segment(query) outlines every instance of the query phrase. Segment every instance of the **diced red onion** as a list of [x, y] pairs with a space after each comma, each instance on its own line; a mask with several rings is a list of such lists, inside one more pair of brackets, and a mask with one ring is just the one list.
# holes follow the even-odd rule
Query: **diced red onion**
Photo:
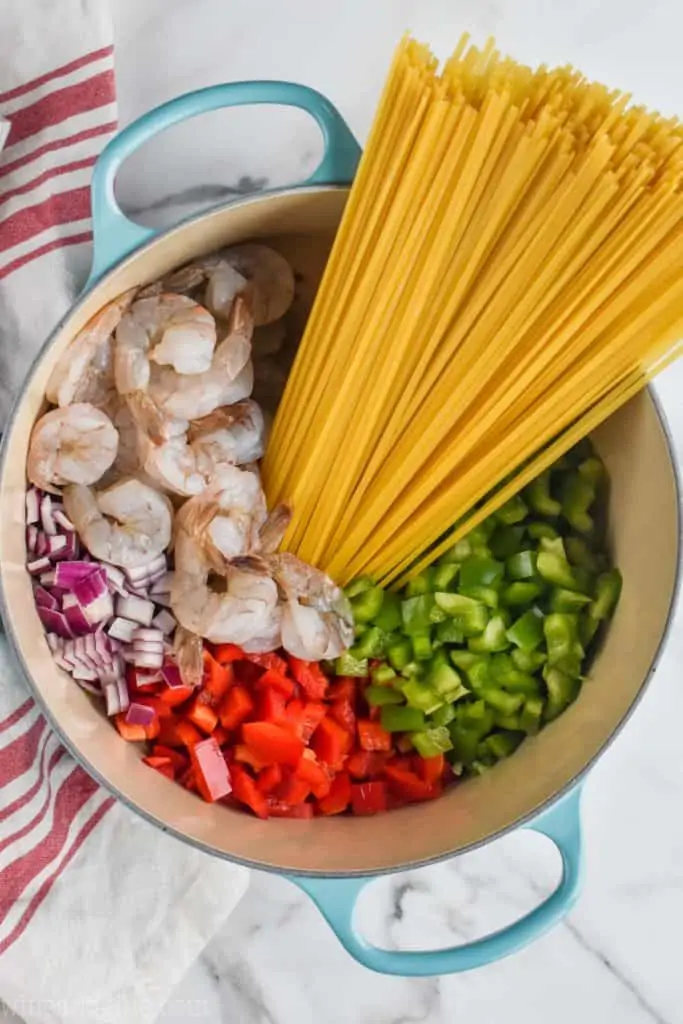
[[40, 519], [40, 500], [41, 496], [39, 491], [36, 488], [32, 487], [27, 490], [25, 499], [26, 503], [26, 523], [31, 524], [38, 523]]
[[37, 605], [55, 610], [59, 610], [59, 602], [55, 596], [40, 585], [37, 585], [34, 591], [34, 598]]
[[78, 681], [86, 681], [93, 682], [98, 680], [98, 674], [96, 670], [87, 667], [83, 665], [78, 665], [73, 670], [72, 674], [74, 679]]
[[133, 725], [141, 725], [147, 727], [154, 721], [155, 715], [154, 708], [134, 702], [132, 702], [129, 707], [126, 716], [126, 723]]
[[59, 651], [63, 648], [63, 641], [60, 637], [53, 633], [46, 633], [46, 640], [50, 649], [53, 653]]
[[170, 662], [166, 662], [163, 666], [161, 672], [164, 681], [169, 688], [179, 688], [185, 685], [182, 680], [178, 666], [174, 663]]
[[27, 563], [27, 571], [32, 575], [41, 575], [41, 584], [42, 582], [42, 574], [49, 571], [51, 567], [50, 559], [44, 556]]
[[155, 611], [153, 602], [139, 597], [133, 596], [126, 597], [118, 596], [116, 602], [116, 614], [118, 616], [132, 620], [144, 626], [150, 626]]
[[163, 610], [157, 614], [152, 621], [152, 625], [162, 632], [163, 635], [168, 636], [174, 631], [177, 625], [176, 620], [168, 611]]
[[155, 642], [138, 641], [133, 643], [133, 648], [134, 654], [143, 653], [158, 654], [163, 655], [163, 642], [159, 643]]
[[158, 594], [170, 593], [174, 573], [166, 571], [164, 574], [154, 581], [150, 589], [150, 595], [156, 596]]
[[170, 593], [162, 593], [153, 595], [153, 599], [155, 603], [163, 608], [171, 608], [171, 598]]
[[110, 588], [116, 593], [124, 596], [127, 594], [126, 581], [123, 571], [117, 567], [107, 564], [103, 564], [102, 567], [106, 574]]
[[149, 600], [149, 594], [147, 588], [142, 586], [134, 586], [130, 584], [126, 584], [126, 592], [124, 596], [132, 596], [144, 600]]
[[107, 585], [106, 573], [102, 569], [96, 568], [91, 570], [90, 574], [76, 581], [72, 587], [72, 591], [81, 606], [88, 621], [93, 625], [109, 619], [113, 613], [113, 605], [112, 598]]
[[101, 687], [99, 682], [90, 682], [78, 678], [74, 672], [72, 675], [77, 684], [85, 691], [99, 697], [103, 696]]
[[139, 668], [136, 672], [135, 679], [137, 689], [143, 689], [157, 685], [163, 681], [162, 671]]
[[38, 558], [49, 554], [49, 539], [47, 534], [43, 530], [38, 529], [36, 541], [35, 553]]
[[56, 566], [54, 583], [58, 586], [71, 591], [75, 584], [95, 571], [95, 567], [93, 563], [82, 559], [73, 561], [63, 562]]
[[104, 687], [104, 693], [106, 704], [106, 712], [109, 717], [114, 716], [122, 711], [119, 690], [118, 686], [116, 682], [109, 682]]
[[39, 532], [38, 527], [34, 525], [28, 525], [26, 529], [26, 543], [29, 556], [35, 556]]
[[53, 509], [53, 518], [56, 524], [63, 530], [69, 532], [75, 532], [75, 527], [62, 508]]
[[139, 628], [137, 623], [121, 617], [116, 617], [107, 628], [107, 633], [109, 636], [126, 643], [132, 642], [133, 637], [137, 629]]
[[57, 533], [57, 527], [53, 515], [52, 500], [49, 494], [44, 494], [41, 499], [40, 504], [40, 519], [44, 532], [49, 535], [53, 535]]
[[134, 646], [136, 642], [152, 642], [159, 645], [163, 644], [163, 634], [160, 630], [153, 628], [146, 628], [138, 627], [133, 638]]
[[48, 537], [48, 552], [51, 559], [54, 560], [63, 559], [67, 554], [67, 549], [69, 545], [67, 536], [62, 534], [57, 534]]
[[67, 593], [62, 600], [62, 609], [65, 617], [74, 635], [79, 636], [89, 633], [92, 627], [75, 595]]
[[163, 649], [157, 652], [159, 653], [138, 651], [134, 651], [134, 662], [136, 667], [145, 668], [160, 668], [163, 664], [164, 658]]
[[120, 649], [120, 644], [114, 639], [109, 637], [99, 629], [94, 635], [94, 640], [96, 649], [102, 658], [107, 662], [113, 662]]
[[50, 633], [55, 633], [59, 636], [69, 640], [73, 637], [73, 633], [67, 620], [64, 613], [48, 608], [41, 606], [37, 606], [37, 611], [42, 623]]

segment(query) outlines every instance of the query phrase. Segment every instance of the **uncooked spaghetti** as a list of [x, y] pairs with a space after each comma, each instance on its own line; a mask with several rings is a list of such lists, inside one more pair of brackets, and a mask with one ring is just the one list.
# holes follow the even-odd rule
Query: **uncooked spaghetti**
[[628, 96], [588, 81], [571, 67], [532, 70], [500, 56], [491, 42], [480, 51], [464, 37], [440, 74], [430, 51], [407, 37], [398, 48], [336, 240], [274, 424], [263, 470], [269, 502], [291, 501], [295, 514], [284, 546], [343, 581], [366, 572], [387, 583], [417, 571], [619, 407], [680, 352], [683, 323], [683, 130], [678, 122], [630, 105]]

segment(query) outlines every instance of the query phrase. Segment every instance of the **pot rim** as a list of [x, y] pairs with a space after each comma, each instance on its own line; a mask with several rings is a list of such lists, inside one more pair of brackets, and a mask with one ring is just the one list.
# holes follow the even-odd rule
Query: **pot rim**
[[[226, 853], [171, 826], [128, 799], [77, 750], [45, 703], [21, 654], [11, 626], [4, 591], [2, 573], [0, 573], [0, 632], [4, 624], [9, 646], [33, 698], [51, 727], [77, 764], [126, 807], [160, 830], [203, 852], [251, 869], [295, 877], [328, 878], [373, 878], [426, 866], [474, 851], [526, 825], [559, 802], [580, 784], [626, 725], [649, 687], [668, 640], [680, 592], [683, 561], [681, 498], [682, 491], [681, 474], [677, 462], [670, 428], [658, 397], [651, 384], [645, 388], [652, 402], [664, 436], [673, 475], [676, 504], [677, 540], [676, 571], [672, 594], [659, 644], [636, 696], [603, 744], [597, 749], [585, 766], [550, 797], [511, 823], [457, 850], [369, 871], [291, 870]], [[333, 191], [349, 191], [349, 185], [304, 185], [271, 190], [216, 205], [159, 232], [125, 255], [94, 280], [89, 279], [74, 303], [59, 320], [38, 351], [11, 408], [0, 447], [0, 479], [8, 456], [7, 439], [24, 396], [38, 367], [55, 338], [94, 289], [118, 269], [188, 226], [206, 220], [228, 208], [238, 208], [248, 204], [266, 202], [275, 196]]]

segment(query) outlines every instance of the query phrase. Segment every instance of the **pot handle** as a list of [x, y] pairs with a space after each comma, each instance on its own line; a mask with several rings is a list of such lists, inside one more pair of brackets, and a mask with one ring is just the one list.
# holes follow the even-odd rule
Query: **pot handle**
[[353, 915], [359, 892], [376, 877], [323, 878], [289, 875], [289, 879], [311, 897], [347, 951], [364, 966], [379, 973], [406, 976], [430, 976], [461, 972], [491, 963], [520, 950], [538, 938], [564, 917], [574, 903], [580, 891], [583, 872], [583, 854], [579, 807], [581, 789], [577, 787], [558, 803], [524, 826], [547, 836], [555, 843], [562, 857], [562, 877], [556, 890], [541, 904], [524, 917], [499, 931], [477, 940], [455, 947], [431, 951], [393, 951], [381, 949], [368, 943], [353, 927]]
[[304, 110], [315, 119], [323, 135], [324, 153], [321, 163], [304, 184], [347, 184], [352, 181], [361, 155], [360, 147], [343, 119], [331, 102], [318, 92], [308, 87], [290, 82], [268, 81], [251, 81], [219, 84], [182, 95], [150, 111], [119, 132], [103, 150], [94, 167], [91, 189], [91, 201], [94, 242], [93, 263], [87, 288], [115, 263], [158, 233], [155, 229], [138, 224], [128, 219], [118, 205], [114, 193], [115, 177], [123, 162], [143, 144], [159, 132], [188, 118], [219, 108], [255, 104], [269, 104], [293, 106]]

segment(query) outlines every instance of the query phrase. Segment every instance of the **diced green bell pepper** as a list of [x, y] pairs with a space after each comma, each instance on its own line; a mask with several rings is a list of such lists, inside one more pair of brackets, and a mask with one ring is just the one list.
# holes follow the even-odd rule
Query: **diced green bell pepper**
[[358, 660], [367, 659], [374, 659], [381, 658], [385, 652], [385, 636], [379, 628], [375, 626], [371, 626], [359, 635], [355, 643], [350, 649], [350, 653]]
[[594, 599], [589, 609], [589, 614], [591, 618], [601, 621], [611, 617], [618, 602], [622, 588], [622, 576], [618, 569], [614, 568], [598, 576], [596, 583]]
[[548, 665], [559, 668], [573, 677], [580, 674], [581, 662], [584, 656], [584, 651], [579, 641], [579, 621], [576, 615], [565, 613], [551, 613], [543, 619], [543, 630], [545, 637], [548, 655]]
[[504, 563], [491, 558], [474, 555], [464, 561], [460, 567], [459, 584], [461, 589], [483, 586], [488, 587], [493, 586], [502, 580], [505, 569]]
[[401, 672], [412, 659], [412, 646], [409, 640], [404, 639], [390, 644], [387, 648], [386, 655], [390, 664], [396, 671]]
[[354, 622], [359, 623], [370, 623], [376, 618], [382, 607], [385, 592], [382, 587], [373, 586], [350, 598], [350, 603], [353, 614]]
[[458, 761], [468, 766], [475, 759], [477, 750], [480, 740], [476, 732], [453, 723], [450, 727], [450, 737], [455, 755]]
[[414, 747], [419, 754], [424, 758], [429, 758], [448, 751], [452, 749], [453, 745], [448, 728], [445, 726], [435, 726], [415, 732], [412, 732], [410, 737]]
[[578, 612], [592, 600], [589, 596], [573, 591], [560, 588], [556, 588], [551, 592], [550, 603], [550, 609], [554, 612], [573, 613]]
[[576, 698], [580, 689], [580, 680], [567, 674], [556, 667], [548, 665], [542, 670], [547, 689], [548, 697], [545, 709], [545, 721], [551, 721], [564, 711], [569, 704]]
[[380, 686], [386, 686], [391, 684], [396, 678], [396, 672], [388, 663], [382, 663], [371, 670], [371, 677], [374, 684]]
[[448, 619], [442, 623], [439, 623], [436, 627], [436, 639], [442, 643], [462, 643], [464, 639], [464, 634], [454, 619]]
[[524, 550], [518, 552], [507, 559], [506, 566], [506, 572], [510, 579], [517, 580], [532, 579], [537, 576], [536, 567], [537, 554], [531, 550]]
[[483, 632], [488, 622], [488, 613], [483, 603], [458, 593], [442, 592], [436, 592], [433, 596], [438, 608], [453, 619], [465, 637], [475, 636]]
[[542, 550], [537, 555], [537, 569], [540, 576], [549, 583], [557, 587], [580, 592], [581, 587], [570, 565], [565, 556], [554, 551]]
[[532, 511], [538, 515], [553, 518], [559, 516], [562, 509], [561, 504], [550, 495], [550, 471], [546, 470], [537, 476], [524, 490], [525, 497]]
[[406, 599], [401, 602], [401, 609], [403, 628], [404, 632], [409, 636], [428, 633], [433, 622], [431, 614], [435, 606], [435, 597], [431, 593]]
[[492, 733], [481, 742], [481, 746], [485, 752], [489, 752], [496, 760], [501, 760], [511, 755], [517, 748], [524, 738], [524, 735], [518, 732], [504, 731], [497, 731]]
[[446, 591], [456, 583], [459, 571], [459, 565], [456, 563], [450, 563], [435, 567], [432, 578], [433, 590], [438, 591]]
[[461, 587], [459, 592], [463, 595], [474, 599], [482, 603], [492, 610], [497, 609], [499, 604], [499, 592], [494, 586], [474, 586], [472, 587]]
[[519, 711], [511, 715], [504, 715], [498, 712], [495, 716], [495, 726], [501, 729], [515, 731], [520, 731], [521, 727], [521, 716]]
[[510, 715], [514, 713], [521, 707], [524, 702], [524, 694], [510, 693], [500, 688], [490, 686], [483, 689], [480, 694], [481, 698], [495, 711], [506, 715]]
[[559, 533], [555, 527], [548, 523], [540, 521], [531, 521], [526, 526], [526, 530], [531, 538], [538, 541], [542, 539], [554, 539], [558, 537]]
[[541, 651], [525, 651], [520, 648], [516, 648], [511, 651], [510, 656], [516, 668], [523, 672], [532, 674], [542, 667], [547, 662], [547, 655]]
[[495, 615], [489, 620], [483, 633], [479, 636], [471, 637], [468, 641], [468, 646], [470, 650], [476, 653], [491, 653], [501, 651], [506, 649], [510, 646], [510, 642], [507, 638], [505, 620], [499, 615]]
[[580, 463], [578, 467], [578, 472], [581, 477], [596, 487], [602, 482], [605, 476], [605, 468], [601, 460], [595, 456], [591, 456]]
[[490, 539], [489, 543], [491, 552], [495, 559], [505, 560], [516, 552], [520, 550], [524, 533], [524, 527], [518, 526], [507, 526], [499, 524]]
[[375, 707], [379, 707], [390, 704], [403, 704], [405, 699], [402, 693], [390, 686], [373, 685], [365, 687], [364, 694], [365, 699], [370, 706]]
[[502, 505], [494, 514], [498, 522], [508, 525], [513, 525], [522, 521], [526, 518], [529, 510], [521, 495], [515, 495]]
[[422, 711], [426, 714], [430, 714], [437, 710], [443, 703], [442, 699], [427, 686], [422, 682], [416, 679], [410, 679], [401, 686], [401, 690], [410, 706]]
[[537, 695], [540, 691], [539, 683], [530, 673], [519, 669], [515, 664], [510, 655], [504, 654], [493, 655], [490, 662], [490, 676], [494, 683], [510, 692], [521, 693], [525, 695]]
[[416, 661], [428, 661], [432, 656], [433, 650], [431, 640], [429, 633], [422, 634], [413, 634], [411, 638], [413, 647], [413, 655]]
[[533, 696], [527, 699], [520, 713], [520, 728], [529, 735], [534, 735], [539, 731], [543, 717], [544, 707], [544, 703], [541, 697]]
[[510, 584], [501, 591], [501, 603], [506, 606], [511, 607], [516, 607], [530, 604], [539, 597], [543, 592], [543, 585], [538, 582], [531, 582], [517, 581]]
[[427, 684], [440, 696], [446, 698], [446, 695], [461, 690], [462, 696], [466, 695], [468, 691], [462, 685], [462, 681], [456, 670], [450, 665], [444, 662], [433, 665], [426, 678]]
[[443, 554], [439, 560], [439, 565], [448, 564], [459, 564], [472, 554], [472, 546], [470, 542], [467, 538], [462, 538]]
[[543, 614], [537, 608], [530, 608], [508, 628], [506, 636], [514, 645], [526, 651], [534, 651], [541, 643], [544, 636], [543, 624], [544, 620]]
[[368, 658], [356, 658], [351, 649], [346, 651], [335, 660], [335, 670], [336, 674], [342, 676], [365, 677], [368, 675]]
[[396, 593], [389, 591], [385, 591], [382, 606], [373, 623], [385, 633], [389, 634], [402, 628], [401, 600]]
[[429, 717], [429, 724], [436, 726], [444, 726], [449, 725], [451, 721], [455, 718], [456, 712], [454, 704], [446, 703], [434, 711]]
[[423, 711], [413, 706], [384, 705], [381, 710], [380, 723], [387, 732], [410, 732], [425, 729], [425, 716]]
[[376, 582], [371, 576], [360, 576], [349, 582], [344, 589], [345, 594], [349, 600], [356, 597], [365, 591], [376, 587]]
[[575, 567], [583, 567], [595, 575], [606, 568], [606, 560], [604, 555], [595, 553], [584, 538], [572, 535], [566, 537], [564, 542], [568, 560]]
[[406, 586], [406, 597], [414, 597], [430, 593], [434, 589], [433, 582], [433, 570], [427, 567], [423, 572], [409, 580]]
[[589, 511], [595, 500], [596, 494], [595, 485], [577, 472], [569, 472], [562, 478], [560, 486], [560, 493], [562, 508], [562, 514], [573, 529], [582, 534], [589, 534], [593, 531], [594, 523]]

